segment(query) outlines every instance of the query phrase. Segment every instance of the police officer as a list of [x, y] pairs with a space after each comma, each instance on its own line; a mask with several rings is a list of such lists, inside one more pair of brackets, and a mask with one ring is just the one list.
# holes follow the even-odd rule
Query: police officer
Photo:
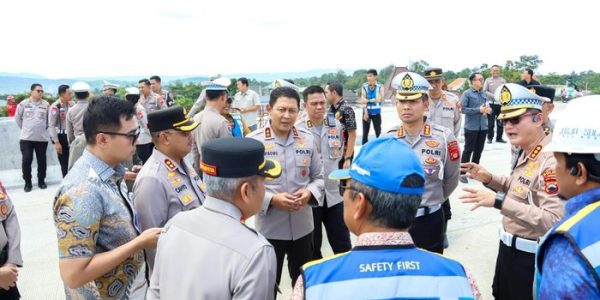
[[77, 99], [77, 103], [70, 109], [66, 115], [67, 138], [70, 145], [76, 138], [84, 133], [83, 128], [83, 117], [86, 111], [89, 104], [88, 99], [90, 95], [90, 87], [87, 83], [83, 82], [75, 82], [71, 88], [75, 94], [75, 98]]
[[30, 98], [26, 99], [19, 103], [15, 117], [15, 121], [21, 130], [19, 138], [21, 154], [22, 154], [22, 175], [25, 182], [24, 188], [25, 192], [30, 192], [32, 188], [31, 164], [32, 164], [34, 149], [37, 161], [37, 168], [38, 186], [42, 189], [48, 188], [45, 182], [46, 172], [46, 151], [49, 139], [48, 126], [48, 115], [49, 103], [41, 98], [44, 92], [41, 84], [33, 83], [30, 88], [31, 92]]
[[58, 159], [60, 164], [63, 177], [67, 175], [68, 168], [69, 150], [70, 150], [66, 132], [66, 115], [68, 111], [74, 104], [72, 101], [72, 91], [68, 85], [59, 85], [58, 92], [59, 99], [50, 106], [50, 111], [48, 125], [48, 130], [58, 156]]
[[103, 94], [104, 95], [111, 96], [115, 96], [117, 93], [118, 85], [111, 83], [107, 81], [104, 81], [103, 90], [102, 88]]
[[467, 192], [459, 197], [463, 203], [474, 203], [473, 209], [480, 207], [495, 207], [503, 216], [500, 231], [500, 240], [493, 285], [493, 294], [496, 299], [532, 299], [535, 255], [537, 240], [555, 224], [563, 215], [564, 204], [558, 197], [559, 190], [556, 179], [556, 161], [553, 155], [542, 151], [552, 138], [543, 132], [542, 98], [520, 85], [509, 83], [500, 86], [495, 93], [495, 97], [502, 105], [499, 119], [503, 121], [504, 131], [511, 143], [524, 149], [509, 177], [494, 175], [475, 163], [461, 163], [461, 170], [467, 172], [467, 176], [483, 183], [493, 191], [468, 187], [462, 189]]
[[[200, 176], [189, 166], [185, 162], [183, 158], [190, 152], [192, 140], [191, 132], [199, 125], [185, 117], [184, 109], [180, 105], [148, 114], [148, 126], [156, 146], [150, 157], [140, 171], [135, 181], [133, 189], [135, 206], [138, 213], [142, 230], [155, 227], [163, 227], [167, 221], [179, 212], [193, 209], [201, 205], [205, 197]], [[153, 270], [155, 252], [151, 250], [147, 250], [147, 260], [150, 272]]]
[[19, 299], [20, 297], [16, 284], [18, 276], [18, 271], [17, 267], [22, 267], [23, 263], [20, 248], [20, 228], [16, 213], [13, 204], [1, 182], [0, 183], [0, 219], [1, 223], [0, 228], [0, 299], [13, 300]]
[[[296, 123], [296, 128], [310, 132], [316, 142], [316, 149], [323, 164], [324, 174], [328, 174], [340, 168], [338, 164], [343, 154], [342, 124], [336, 120], [332, 112], [325, 115], [326, 105], [325, 91], [319, 86], [310, 86], [303, 91], [304, 105], [307, 115]], [[325, 225], [329, 242], [334, 253], [339, 253], [349, 251], [351, 247], [349, 232], [343, 221], [343, 209], [342, 198], [339, 194], [337, 181], [325, 179], [325, 188], [322, 199], [318, 199], [319, 207], [313, 207], [314, 229], [314, 252], [313, 259], [322, 258], [321, 250], [322, 238], [322, 226]]]
[[193, 118], [194, 122], [200, 123], [198, 127], [193, 133], [194, 141], [194, 146], [192, 149], [193, 164], [197, 171], [201, 160], [201, 153], [199, 150], [202, 144], [207, 141], [214, 139], [226, 137], [232, 137], [232, 131], [226, 119], [220, 113], [227, 104], [228, 95], [227, 86], [222, 85], [212, 81], [204, 82], [206, 94], [206, 106], [204, 110]]
[[420, 207], [417, 212], [417, 218], [411, 227], [410, 232], [417, 246], [438, 253], [443, 253], [445, 219], [442, 204], [452, 193], [458, 184], [460, 151], [457, 140], [450, 129], [439, 125], [431, 124], [425, 117], [425, 111], [429, 105], [427, 92], [430, 88], [429, 82], [420, 75], [412, 72], [402, 72], [394, 77], [392, 81], [392, 87], [396, 89], [396, 107], [403, 125], [392, 128], [386, 135], [396, 137], [408, 143], [420, 159], [422, 163], [425, 175], [425, 184], [426, 190]]
[[174, 105], [174, 100], [171, 94], [168, 90], [163, 89], [161, 83], [161, 78], [157, 75], [152, 75], [149, 80], [151, 85], [152, 92], [153, 92], [159, 95], [161, 99], [161, 101], [164, 101], [167, 107], [170, 107]]
[[[191, 118], [195, 116], [198, 112], [203, 110], [205, 108], [206, 102], [206, 89], [203, 89], [200, 94], [199, 96], [191, 108], [187, 115], [188, 118]], [[222, 77], [219, 75], [217, 76], [210, 77], [210, 81], [217, 84], [228, 87], [231, 85], [231, 80], [225, 77]], [[205, 83], [207, 82], [202, 82]]]
[[178, 214], [166, 225], [159, 241], [157, 256], [148, 294], [148, 299], [274, 299], [276, 260], [273, 248], [262, 235], [244, 225], [240, 220], [246, 220], [261, 210], [265, 191], [265, 178], [277, 178], [281, 173], [281, 167], [277, 161], [265, 160], [264, 147], [260, 142], [246, 138], [225, 138], [206, 142], [202, 146], [202, 168], [207, 187], [207, 197], [202, 207]]
[[148, 115], [143, 105], [139, 102], [140, 96], [139, 89], [134, 87], [130, 87], [125, 89], [126, 94], [125, 95], [126, 100], [134, 104], [136, 111], [136, 118], [138, 122], [140, 129], [140, 135], [136, 142], [136, 153], [143, 163], [145, 163], [151, 155], [154, 148], [154, 144], [152, 142], [152, 138], [149, 130], [148, 129]]
[[292, 299], [470, 299], [481, 297], [474, 283], [460, 263], [442, 256], [417, 248], [407, 230], [414, 221], [425, 189], [422, 161], [405, 142], [394, 138], [381, 138], [365, 144], [350, 168], [333, 172], [329, 178], [350, 180], [344, 184], [340, 183], [340, 192], [344, 198], [344, 211], [346, 223], [352, 232], [358, 236], [356, 246], [353, 251], [305, 264], [303, 268], [302, 276], [297, 282]]
[[141, 96], [140, 102], [144, 107], [148, 114], [149, 113], [163, 109], [167, 108], [167, 105], [163, 98], [158, 94], [154, 93], [151, 89], [151, 85], [150, 80], [144, 78], [138, 81], [138, 86]]
[[282, 166], [282, 177], [264, 182], [267, 190], [260, 212], [256, 218], [256, 227], [259, 232], [264, 235], [275, 248], [277, 259], [277, 281], [279, 285], [285, 255], [288, 255], [288, 268], [293, 285], [298, 277], [302, 265], [312, 259], [314, 247], [312, 233], [314, 228], [312, 207], [319, 205], [314, 200], [322, 199], [322, 194], [324, 187], [322, 162], [316, 148], [316, 143], [313, 136], [310, 132], [294, 127], [300, 108], [300, 97], [297, 91], [290, 87], [278, 87], [271, 92], [268, 108], [270, 119], [270, 125], [252, 132], [248, 137], [261, 141], [265, 146], [265, 157], [281, 162]]
[[600, 96], [588, 96], [572, 100], [558, 118], [555, 130], [552, 135], [552, 141], [544, 151], [552, 151], [557, 161], [555, 179], [560, 185], [559, 196], [564, 199], [569, 199], [565, 206], [565, 218], [551, 229], [545, 236], [539, 246], [536, 261], [537, 299], [600, 299], [600, 261], [598, 257], [600, 241], [600, 233], [598, 226], [600, 219], [600, 131], [598, 131], [597, 112], [600, 107]]
[[[433, 124], [439, 125], [447, 128], [451, 130], [455, 137], [459, 136], [461, 125], [461, 114], [459, 106], [459, 98], [453, 94], [443, 90], [442, 88], [445, 82], [443, 71], [441, 68], [427, 68], [424, 72], [424, 76], [432, 87], [432, 89], [428, 91], [429, 100], [428, 115], [427, 119]], [[446, 199], [442, 205], [444, 212], [445, 219], [444, 230], [444, 248], [448, 248], [448, 241], [446, 235], [447, 223], [451, 218], [451, 207], [449, 199]]]

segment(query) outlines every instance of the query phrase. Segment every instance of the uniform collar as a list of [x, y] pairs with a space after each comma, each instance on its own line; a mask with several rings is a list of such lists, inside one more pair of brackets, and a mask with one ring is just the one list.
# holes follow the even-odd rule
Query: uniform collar
[[156, 148], [154, 148], [152, 154], [153, 157], [158, 161], [164, 165], [170, 171], [174, 171], [178, 169], [182, 172], [185, 173], [185, 166], [181, 166], [180, 163], [166, 156], [166, 155]]
[[545, 145], [549, 144], [551, 137], [550, 135], [546, 135], [533, 149], [529, 154], [528, 153], [527, 159], [536, 161], [538, 157], [542, 150]]
[[215, 108], [211, 106], [206, 106], [205, 109], [207, 111], [213, 112], [219, 114], [220, 116], [220, 112]]
[[[282, 146], [287, 146], [294, 143], [294, 141], [301, 138], [297, 129], [294, 125], [289, 133], [286, 142], [286, 144]], [[265, 126], [263, 132], [265, 141], [269, 140], [273, 140], [278, 141], [276, 138], [275, 134], [272, 129], [269, 121], [269, 125]]]
[[403, 245], [413, 245], [414, 243], [409, 233], [407, 232], [371, 232], [367, 233], [364, 233], [358, 236], [356, 246], [380, 246]]
[[211, 211], [224, 214], [238, 221], [242, 220], [242, 214], [240, 210], [234, 205], [230, 202], [209, 196], [208, 195], [203, 203], [203, 207]]
[[116, 175], [118, 179], [123, 177], [125, 173], [124, 167], [120, 164], [113, 168], [111, 167], [102, 160], [95, 155], [90, 152], [86, 149], [85, 149], [82, 155], [82, 159], [88, 163], [92, 169], [98, 176], [102, 181], [105, 181]]
[[[426, 121], [424, 124], [420, 134], [421, 136], [430, 137], [431, 135], [431, 124], [430, 124]], [[405, 131], [402, 125], [398, 128], [397, 132], [396, 137], [400, 138], [404, 138], [406, 135]]]
[[588, 205], [595, 202], [600, 201], [600, 188], [596, 188], [584, 192], [575, 196], [568, 200], [565, 206], [565, 218], [576, 213], [583, 208]]

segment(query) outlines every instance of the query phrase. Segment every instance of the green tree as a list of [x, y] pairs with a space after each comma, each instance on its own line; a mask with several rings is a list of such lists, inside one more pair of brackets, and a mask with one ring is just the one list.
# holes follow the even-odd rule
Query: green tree
[[412, 73], [413, 72], [421, 74], [428, 66], [429, 68], [429, 63], [424, 60], [420, 60], [410, 63], [409, 69]]

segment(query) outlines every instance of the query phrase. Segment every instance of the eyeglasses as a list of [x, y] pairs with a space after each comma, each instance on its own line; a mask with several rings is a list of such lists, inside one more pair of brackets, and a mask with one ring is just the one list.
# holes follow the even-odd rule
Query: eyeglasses
[[345, 184], [349, 181], [347, 180], [341, 180], [339, 183], [339, 192], [342, 197], [343, 197], [344, 193], [346, 189], [355, 191], [358, 191], [350, 186], [351, 185]]
[[126, 133], [112, 132], [98, 131], [97, 134], [101, 134], [100, 133], [109, 135], [122, 136], [129, 138], [131, 141], [132, 145], [135, 145], [135, 143], [137, 140], [139, 136], [141, 131], [139, 127], [138, 127], [134, 133]]
[[44, 93], [44, 91], [39, 89], [36, 89], [35, 92], [40, 93]]
[[520, 123], [521, 119], [522, 118], [528, 115], [530, 116], [533, 114], [529, 113], [525, 113], [525, 114], [515, 117], [507, 119], [505, 119], [501, 120], [502, 125], [509, 123], [513, 125], [517, 125]]
[[431, 84], [432, 83], [437, 83], [441, 82], [441, 79], [431, 79], [433, 80], [429, 80], [427, 81]]

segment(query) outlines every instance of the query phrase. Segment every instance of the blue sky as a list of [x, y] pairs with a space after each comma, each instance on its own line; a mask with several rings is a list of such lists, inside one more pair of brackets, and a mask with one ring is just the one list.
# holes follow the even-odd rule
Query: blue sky
[[158, 1], [65, 1], [61, 0], [45, 1], [1, 1], [0, 72], [35, 73], [53, 78], [70, 77], [121, 76], [145, 74], [180, 75], [197, 75], [278, 72], [298, 72], [315, 69], [335, 69], [380, 68], [389, 64], [406, 65], [412, 60], [423, 59], [434, 65], [453, 70], [478, 66], [482, 63], [499, 64], [523, 54], [537, 54], [545, 61], [539, 72], [600, 71], [599, 46], [596, 37], [598, 3], [577, 0], [565, 2], [551, 1], [336, 1], [186, 1], [180, 0]]

